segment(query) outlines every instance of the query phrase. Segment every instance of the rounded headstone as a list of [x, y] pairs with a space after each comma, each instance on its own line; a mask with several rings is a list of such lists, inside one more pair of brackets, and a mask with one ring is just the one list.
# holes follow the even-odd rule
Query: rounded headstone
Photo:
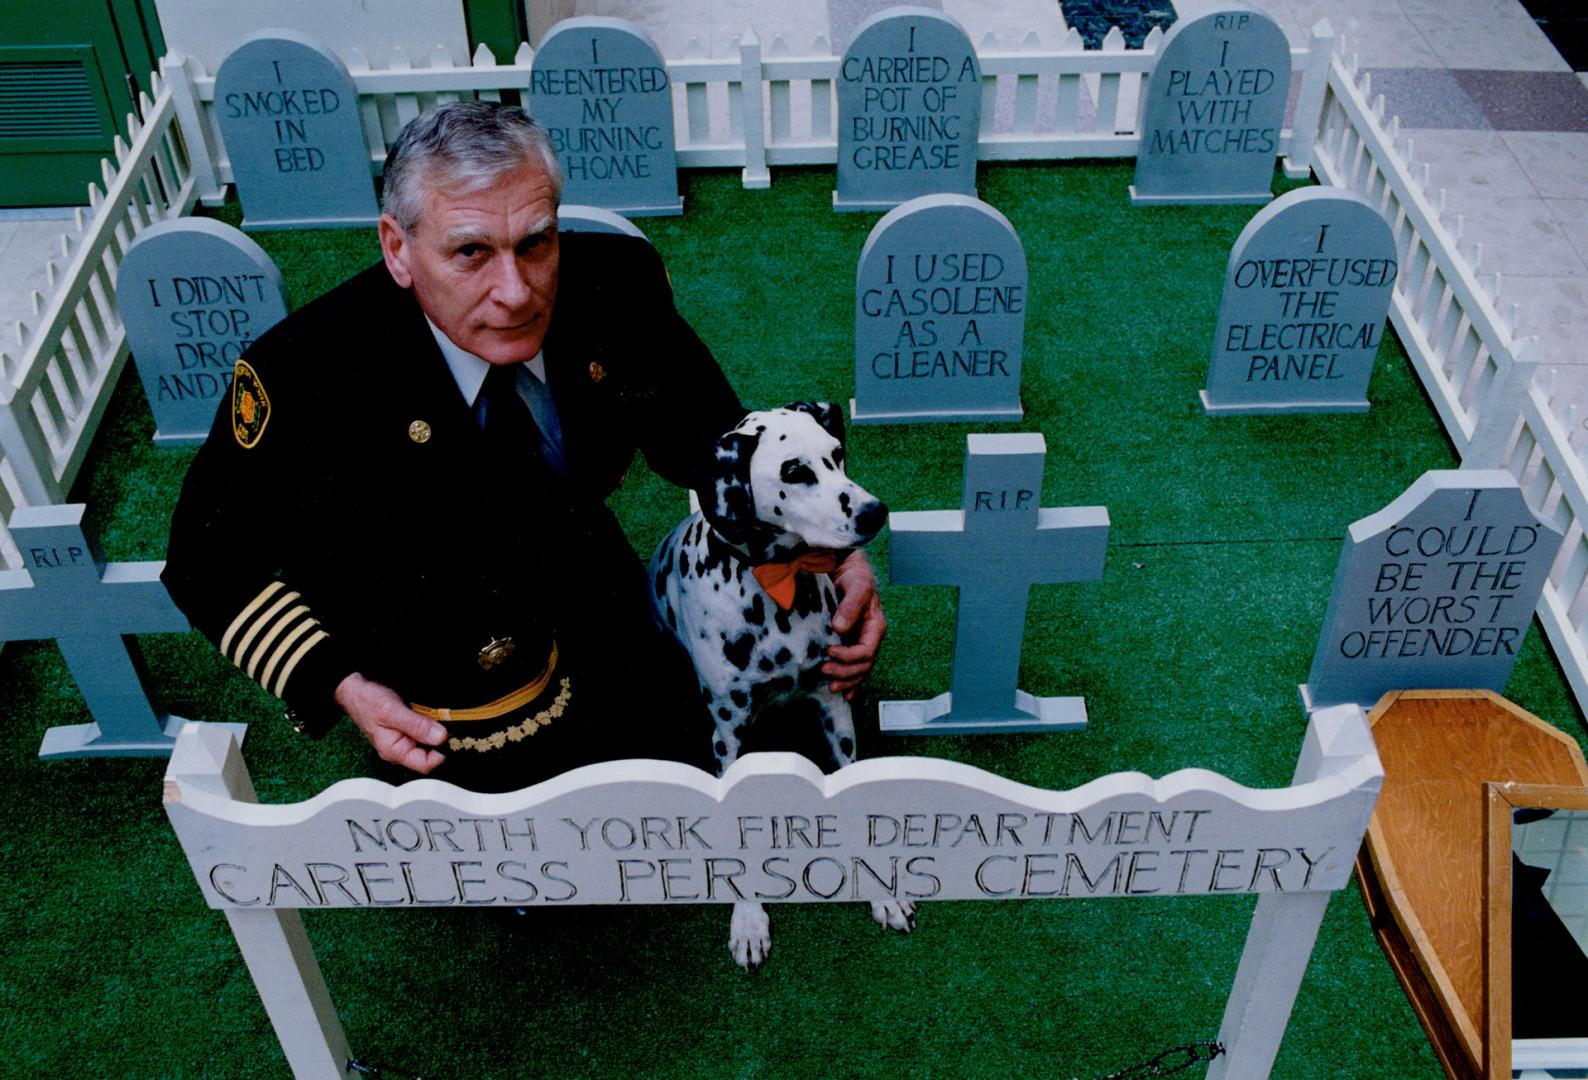
[[1272, 196], [1273, 173], [1290, 85], [1290, 48], [1284, 33], [1268, 16], [1253, 10], [1232, 6], [1174, 26], [1165, 37], [1144, 92], [1146, 96], [1134, 182], [1131, 187], [1131, 203], [1266, 203]]
[[639, 228], [620, 214], [603, 208], [565, 203], [558, 208], [558, 232], [573, 232], [618, 234], [647, 239]]
[[220, 400], [228, 390], [235, 363], [251, 342], [288, 314], [287, 295], [281, 274], [261, 246], [233, 227], [205, 218], [183, 218], [158, 223], [142, 231], [129, 247], [119, 267], [116, 295], [128, 342], [156, 424], [156, 443], [199, 443], [205, 440]]
[[1388, 691], [1406, 689], [1484, 689], [1503, 693], [1562, 540], [1562, 534], [1530, 509], [1515, 478], [1503, 470], [1435, 470], [1426, 473], [1386, 508], [1351, 525], [1341, 556], [1325, 621], [1305, 689], [1309, 709], [1350, 702], [1369, 707]]
[[1397, 251], [1391, 227], [1372, 203], [1356, 192], [1315, 186], [1291, 191], [1257, 213], [1234, 244], [1227, 270], [1203, 405], [1210, 414], [1367, 410], [1368, 389], [1397, 274]]
[[565, 172], [564, 198], [575, 202], [616, 210], [631, 216], [661, 216], [682, 214], [682, 200], [678, 194], [672, 90], [665, 64], [654, 42], [638, 27], [621, 19], [593, 16], [565, 19], [554, 26], [535, 53], [530, 78], [528, 112], [546, 128]]
[[250, 36], [224, 60], [216, 76], [214, 106], [248, 229], [335, 227], [375, 224], [379, 217], [367, 145], [354, 82], [339, 58], [321, 42], [292, 30], [264, 30]]
[[858, 263], [856, 291], [856, 395], [851, 407], [853, 423], [986, 420], [1013, 421], [1021, 419], [1020, 374], [1028, 286], [1026, 261], [1015, 229], [999, 211], [973, 197], [938, 193], [912, 200], [885, 214], [870, 233]]
[[981, 99], [981, 72], [976, 54], [961, 25], [939, 12], [915, 6], [884, 10], [861, 25], [841, 61], [837, 90], [839, 119], [837, 177], [834, 205], [837, 210], [882, 210], [923, 195], [946, 192], [975, 196]]

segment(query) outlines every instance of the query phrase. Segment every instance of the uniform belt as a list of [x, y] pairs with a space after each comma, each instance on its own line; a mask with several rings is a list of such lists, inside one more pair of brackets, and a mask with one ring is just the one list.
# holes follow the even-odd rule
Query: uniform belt
[[554, 674], [558, 658], [557, 642], [553, 639], [547, 662], [541, 673], [529, 683], [495, 700], [479, 706], [459, 709], [434, 708], [411, 702], [409, 708], [415, 712], [443, 723], [489, 720], [505, 715], [528, 704], [545, 692]]

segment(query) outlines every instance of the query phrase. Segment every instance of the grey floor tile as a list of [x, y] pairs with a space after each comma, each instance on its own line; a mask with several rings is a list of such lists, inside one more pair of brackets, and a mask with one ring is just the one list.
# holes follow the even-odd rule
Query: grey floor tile
[[1580, 258], [1588, 263], [1588, 199], [1549, 199], [1546, 203], [1563, 232], [1572, 243]]
[[1481, 273], [1500, 272], [1509, 280], [1514, 275], [1588, 277], [1588, 267], [1544, 199], [1537, 197], [1496, 197], [1472, 193], [1452, 193], [1447, 196], [1446, 211], [1463, 217], [1462, 245], [1469, 253], [1475, 245], [1482, 244]]
[[1527, 17], [1517, 0], [1400, 0], [1401, 10], [1416, 23], [1423, 26], [1441, 23], [1448, 18], [1481, 16], [1500, 17]]
[[1421, 21], [1420, 28], [1424, 38], [1437, 55], [1441, 65], [1454, 68], [1473, 68], [1570, 72], [1571, 68], [1532, 20], [1523, 13], [1516, 16], [1460, 16]]
[[1545, 131], [1588, 132], [1588, 90], [1573, 73], [1524, 71], [1458, 69], [1450, 73], [1470, 100], [1479, 108], [1493, 128], [1504, 131]]
[[1432, 184], [1435, 190], [1442, 188], [1449, 193], [1479, 193], [1491, 196], [1536, 196], [1540, 194], [1522, 170], [1516, 158], [1499, 134], [1489, 131], [1420, 130], [1406, 133], [1412, 143], [1414, 163], [1427, 162], [1431, 167]]
[[1499, 135], [1517, 160], [1538, 194], [1546, 198], [1588, 198], [1588, 134], [1580, 133], [1504, 132]]
[[1483, 111], [1467, 94], [1452, 71], [1434, 68], [1374, 68], [1371, 73], [1374, 93], [1384, 93], [1389, 112], [1400, 117], [1403, 128], [1486, 129], [1491, 126]]
[[1303, 26], [1313, 26], [1321, 17], [1327, 17], [1335, 30], [1344, 40], [1344, 56], [1355, 54], [1361, 66], [1370, 68], [1385, 67], [1447, 67], [1409, 19], [1397, 9], [1379, 5], [1355, 9], [1339, 5], [1329, 0], [1292, 0], [1291, 9]]
[[1588, 365], [1588, 278], [1548, 277], [1519, 275], [1505, 277], [1502, 288], [1503, 299], [1518, 303], [1520, 334], [1538, 337], [1538, 358], [1541, 369], [1556, 365]]

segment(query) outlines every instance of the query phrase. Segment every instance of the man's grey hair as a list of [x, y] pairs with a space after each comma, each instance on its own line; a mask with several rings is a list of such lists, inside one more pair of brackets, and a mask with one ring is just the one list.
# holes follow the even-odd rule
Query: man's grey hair
[[423, 113], [403, 127], [385, 162], [382, 207], [408, 233], [419, 221], [427, 187], [436, 187], [457, 195], [485, 188], [506, 174], [527, 165], [541, 165], [552, 185], [554, 201], [560, 206], [564, 176], [546, 130], [517, 106], [488, 101], [465, 101], [438, 106]]

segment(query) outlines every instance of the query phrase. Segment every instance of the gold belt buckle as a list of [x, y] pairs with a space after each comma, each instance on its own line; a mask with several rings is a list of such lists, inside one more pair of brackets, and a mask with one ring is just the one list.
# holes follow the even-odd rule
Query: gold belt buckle
[[477, 658], [480, 667], [486, 671], [490, 671], [504, 662], [513, 654], [516, 648], [516, 644], [512, 637], [494, 638], [480, 649]]

